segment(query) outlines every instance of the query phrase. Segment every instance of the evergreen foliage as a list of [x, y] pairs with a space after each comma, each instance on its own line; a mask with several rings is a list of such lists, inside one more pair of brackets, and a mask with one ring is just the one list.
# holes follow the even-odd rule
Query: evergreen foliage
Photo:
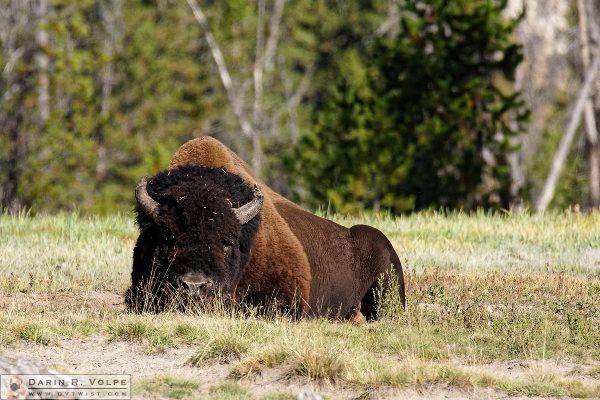
[[398, 212], [434, 207], [464, 208], [487, 207], [507, 207], [510, 200], [510, 177], [505, 154], [511, 150], [510, 139], [519, 132], [527, 115], [520, 97], [509, 88], [515, 70], [522, 58], [519, 45], [513, 43], [512, 33], [518, 21], [500, 18], [507, 1], [488, 0], [430, 1], [408, 0], [402, 3], [398, 36], [377, 39], [362, 51], [349, 52], [340, 67], [335, 87], [327, 92], [326, 99], [316, 112], [314, 130], [306, 136], [301, 147], [302, 171], [315, 204], [330, 202], [339, 212], [383, 208]]

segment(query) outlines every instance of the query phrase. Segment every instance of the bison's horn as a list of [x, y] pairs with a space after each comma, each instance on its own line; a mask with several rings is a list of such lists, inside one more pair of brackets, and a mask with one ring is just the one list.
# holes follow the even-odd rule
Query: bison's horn
[[263, 203], [263, 194], [259, 188], [255, 185], [253, 192], [254, 196], [252, 200], [248, 203], [240, 207], [232, 209], [241, 225], [244, 225], [257, 215], [260, 211], [262, 207]]
[[143, 211], [148, 215], [154, 220], [156, 221], [158, 216], [159, 208], [159, 203], [150, 196], [147, 191], [147, 175], [144, 175], [138, 183], [136, 187], [135, 194], [137, 202]]

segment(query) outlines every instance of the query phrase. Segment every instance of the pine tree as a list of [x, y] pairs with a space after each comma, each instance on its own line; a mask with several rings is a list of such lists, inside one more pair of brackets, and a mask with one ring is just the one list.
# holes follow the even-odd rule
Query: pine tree
[[349, 54], [334, 88], [328, 92], [321, 109], [316, 114], [314, 132], [304, 138], [300, 154], [311, 196], [318, 203], [330, 202], [338, 211], [383, 208], [398, 212], [434, 207], [466, 208], [508, 206], [510, 177], [505, 154], [512, 150], [508, 140], [520, 130], [527, 114], [519, 95], [509, 87], [521, 58], [520, 46], [514, 43], [511, 36], [518, 20], [504, 20], [501, 15], [507, 1], [488, 0], [426, 1], [409, 0], [402, 3], [398, 34], [393, 38], [378, 38], [362, 55], [359, 51]]

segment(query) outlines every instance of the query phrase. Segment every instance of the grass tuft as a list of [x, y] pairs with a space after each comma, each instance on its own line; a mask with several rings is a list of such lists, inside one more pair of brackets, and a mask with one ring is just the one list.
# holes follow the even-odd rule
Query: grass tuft
[[245, 388], [237, 383], [229, 381], [226, 381], [222, 383], [214, 386], [210, 388], [209, 392], [211, 395], [211, 399], [226, 400], [244, 400], [253, 398], [252, 394]]
[[24, 323], [14, 328], [13, 335], [19, 339], [28, 341], [39, 344], [45, 345], [49, 345], [51, 341], [50, 335], [44, 331], [42, 327], [32, 322], [30, 323]]
[[236, 378], [247, 377], [254, 374], [259, 374], [266, 368], [273, 368], [283, 363], [288, 357], [288, 353], [284, 351], [276, 346], [269, 347], [263, 348], [258, 352], [253, 354], [248, 354], [238, 361], [233, 367], [231, 371], [231, 375]]
[[175, 336], [181, 339], [184, 343], [189, 344], [196, 344], [200, 342], [205, 341], [209, 339], [209, 335], [205, 328], [204, 330], [202, 326], [195, 326], [188, 323], [185, 323], [176, 325], [174, 332]]
[[153, 336], [150, 338], [148, 343], [144, 349], [144, 354], [157, 354], [164, 353], [167, 348], [174, 347], [175, 343], [173, 339], [170, 335], [164, 334], [159, 334], [161, 335]]
[[321, 381], [328, 381], [335, 382], [344, 376], [348, 369], [348, 362], [345, 353], [339, 349], [321, 347], [321, 348], [302, 347], [304, 348], [292, 349], [290, 360], [292, 367], [292, 372], [297, 375], [305, 377], [312, 380]]
[[159, 332], [151, 323], [141, 320], [134, 320], [132, 321], [120, 321], [108, 327], [108, 331], [111, 336], [116, 339], [133, 342], [142, 340], [142, 339], [154, 337]]
[[380, 275], [377, 281], [377, 285], [374, 291], [374, 298], [378, 313], [378, 318], [393, 319], [401, 318], [404, 314], [404, 306], [400, 294], [400, 283], [392, 265], [388, 270], [388, 271]]
[[193, 393], [199, 389], [199, 384], [191, 380], [168, 376], [160, 376], [142, 382], [139, 387], [139, 394], [146, 394], [150, 395], [154, 398], [159, 396], [168, 398], [169, 399], [183, 399], [191, 397]]
[[590, 368], [588, 372], [590, 376], [600, 378], [600, 365], [595, 365]]
[[226, 333], [215, 337], [209, 341], [188, 360], [189, 365], [199, 366], [207, 361], [214, 360], [221, 362], [229, 362], [247, 352], [250, 346], [246, 339], [230, 333]]

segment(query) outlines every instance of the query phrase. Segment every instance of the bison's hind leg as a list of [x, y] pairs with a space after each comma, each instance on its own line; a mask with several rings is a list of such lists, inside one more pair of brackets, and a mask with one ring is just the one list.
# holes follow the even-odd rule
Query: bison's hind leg
[[367, 321], [377, 320], [377, 310], [375, 298], [375, 291], [377, 286], [377, 282], [370, 287], [365, 295], [361, 301], [360, 306], [360, 311]]
[[398, 302], [405, 309], [404, 287], [401, 273], [396, 270], [389, 270], [382, 274], [368, 290], [362, 299], [360, 305], [360, 311], [368, 321], [378, 320], [381, 315], [379, 308], [383, 303], [383, 307], [392, 306], [394, 311], [398, 311]]
[[[378, 297], [387, 298], [388, 294], [398, 298], [404, 308], [405, 304], [405, 288], [402, 267], [398, 256], [388, 238], [380, 231], [372, 227], [364, 225], [355, 225], [349, 229], [354, 242], [356, 255], [360, 263], [361, 278], [364, 283], [373, 282], [361, 300], [361, 313], [369, 320], [377, 319], [380, 315], [378, 308], [377, 310]], [[397, 291], [397, 296], [389, 290]]]

